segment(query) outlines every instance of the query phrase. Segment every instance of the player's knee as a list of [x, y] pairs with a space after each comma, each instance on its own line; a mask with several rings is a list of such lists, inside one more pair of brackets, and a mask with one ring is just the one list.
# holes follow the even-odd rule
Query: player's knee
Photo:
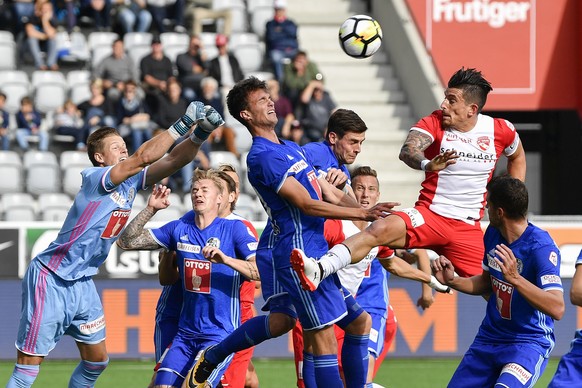
[[365, 335], [369, 334], [372, 326], [372, 321], [371, 317], [367, 312], [363, 311], [355, 320], [348, 325], [345, 329], [346, 333], [353, 335]]
[[275, 313], [269, 316], [269, 327], [272, 337], [278, 337], [292, 330], [296, 323], [296, 318], [290, 316], [285, 314]]

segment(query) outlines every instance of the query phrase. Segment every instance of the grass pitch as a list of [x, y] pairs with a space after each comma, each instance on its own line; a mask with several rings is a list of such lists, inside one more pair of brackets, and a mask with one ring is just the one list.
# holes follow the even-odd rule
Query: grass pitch
[[[445, 387], [458, 364], [459, 359], [419, 359], [393, 359], [385, 360], [376, 377], [375, 382], [388, 388], [434, 388]], [[153, 361], [132, 361], [112, 360], [106, 370], [97, 382], [96, 387], [107, 388], [115, 387], [136, 388], [145, 388], [149, 382], [152, 374]], [[256, 367], [260, 382], [261, 388], [295, 388], [294, 363], [290, 360], [260, 359], [253, 361]], [[67, 387], [69, 377], [79, 361], [63, 361], [47, 360], [43, 364], [39, 375], [34, 386], [46, 388], [60, 388]], [[535, 386], [546, 388], [557, 367], [558, 359], [551, 359], [545, 372]], [[0, 385], [4, 385], [10, 376], [13, 366], [13, 362], [0, 362]]]

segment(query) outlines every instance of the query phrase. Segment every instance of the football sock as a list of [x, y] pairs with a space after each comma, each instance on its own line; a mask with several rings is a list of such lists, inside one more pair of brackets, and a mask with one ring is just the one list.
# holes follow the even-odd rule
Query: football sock
[[315, 375], [314, 362], [314, 357], [312, 353], [303, 352], [303, 363], [302, 374], [305, 388], [316, 387]]
[[16, 363], [11, 377], [6, 386], [6, 388], [27, 388], [31, 386], [34, 382], [39, 372], [40, 365], [28, 365], [20, 364]]
[[107, 366], [109, 362], [109, 360], [101, 362], [94, 362], [85, 360], [81, 360], [71, 376], [68, 387], [71, 388], [78, 388], [93, 387], [97, 379]]
[[368, 370], [369, 354], [368, 349], [369, 335], [354, 335], [346, 333], [344, 339], [341, 357], [344, 371], [344, 376], [347, 387], [363, 387], [366, 382]]
[[320, 258], [318, 262], [320, 266], [323, 271], [321, 275], [322, 279], [334, 273], [350, 264], [351, 264], [351, 253], [349, 249], [344, 244], [338, 244], [333, 247], [325, 254]]
[[[343, 383], [340, 377], [337, 356], [338, 355], [333, 354], [314, 356], [313, 357], [316, 387], [337, 388], [343, 388]], [[313, 388], [308, 385], [306, 380], [306, 388]]]
[[268, 339], [272, 338], [269, 327], [269, 315], [255, 317], [247, 321], [229, 335], [222, 341], [215, 346], [208, 350], [205, 356], [210, 363], [217, 365], [225, 359], [231, 354], [251, 347], [259, 344]]
[[371, 382], [372, 383], [368, 383], [363, 387], [366, 388], [374, 388], [374, 384]]

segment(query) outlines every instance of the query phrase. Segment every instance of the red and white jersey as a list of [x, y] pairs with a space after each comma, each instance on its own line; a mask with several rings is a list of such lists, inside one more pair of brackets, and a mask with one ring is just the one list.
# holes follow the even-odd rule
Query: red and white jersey
[[[370, 264], [376, 257], [383, 258], [394, 257], [394, 251], [387, 247], [382, 246], [380, 247], [375, 247], [359, 262], [355, 264], [351, 264], [341, 269], [337, 273], [341, 283], [354, 297], [364, 277], [369, 268]], [[347, 238], [361, 231], [352, 221], [342, 220], [331, 220], [327, 219], [324, 225], [324, 236], [330, 248], [333, 246], [343, 242]]]
[[456, 150], [459, 157], [456, 162], [443, 170], [436, 172], [426, 172], [417, 204], [427, 207], [434, 212], [442, 216], [472, 223], [482, 218], [484, 209], [487, 183], [491, 179], [496, 163], [502, 154], [510, 156], [518, 149], [519, 137], [513, 125], [508, 121], [479, 114], [477, 124], [470, 132], [461, 132], [452, 128], [442, 128], [442, 112], [437, 110], [414, 125], [411, 129], [427, 134], [433, 139], [433, 143], [425, 150], [425, 156], [430, 159], [447, 150]]

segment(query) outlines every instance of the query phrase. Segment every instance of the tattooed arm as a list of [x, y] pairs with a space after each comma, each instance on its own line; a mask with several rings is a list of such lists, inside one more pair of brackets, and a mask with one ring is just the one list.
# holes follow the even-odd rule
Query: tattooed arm
[[425, 157], [424, 152], [432, 143], [431, 137], [417, 130], [411, 130], [408, 135], [400, 151], [399, 158], [410, 167], [417, 170], [434, 171], [439, 171], [447, 167], [448, 165], [456, 163], [458, 156], [454, 150], [450, 151], [446, 151], [436, 156], [430, 160]]
[[152, 192], [149, 198], [147, 207], [140, 212], [129, 224], [121, 234], [117, 241], [117, 245], [124, 250], [137, 250], [139, 249], [152, 250], [162, 247], [157, 243], [148, 230], [144, 230], [145, 224], [155, 215], [158, 210], [166, 208], [170, 205], [168, 198], [171, 190], [162, 185], [153, 187]]

